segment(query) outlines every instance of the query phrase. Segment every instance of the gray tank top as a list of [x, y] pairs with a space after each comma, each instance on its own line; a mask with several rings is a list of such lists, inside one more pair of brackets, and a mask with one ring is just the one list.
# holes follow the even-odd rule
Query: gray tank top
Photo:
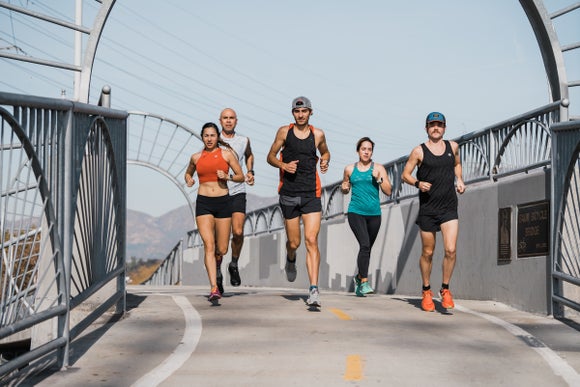
[[[230, 145], [236, 153], [238, 157], [238, 160], [243, 170], [245, 166], [245, 153], [247, 148], [248, 142], [248, 138], [234, 133], [234, 137], [228, 138], [222, 136], [222, 140]], [[237, 194], [246, 192], [245, 182], [239, 182], [227, 181], [230, 196]]]

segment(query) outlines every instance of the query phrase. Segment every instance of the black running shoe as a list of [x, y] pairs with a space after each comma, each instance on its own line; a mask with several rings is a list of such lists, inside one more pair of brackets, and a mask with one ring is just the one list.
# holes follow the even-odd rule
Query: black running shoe
[[230, 281], [231, 285], [235, 287], [240, 286], [241, 282], [241, 280], [238, 269], [238, 266], [230, 262], [228, 269], [230, 276]]
[[288, 256], [287, 258], [285, 268], [286, 275], [289, 282], [294, 282], [296, 278], [297, 274], [296, 263], [296, 258], [292, 261], [288, 259]]
[[223, 276], [221, 270], [221, 268], [217, 268], [216, 279], [218, 289], [221, 295], [222, 294], [224, 293], [223, 282]]

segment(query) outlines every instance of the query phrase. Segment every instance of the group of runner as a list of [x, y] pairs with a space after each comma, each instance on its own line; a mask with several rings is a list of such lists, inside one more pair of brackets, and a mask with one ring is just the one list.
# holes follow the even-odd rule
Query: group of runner
[[[246, 197], [245, 184], [254, 185], [254, 159], [249, 138], [236, 133], [237, 117], [233, 109], [227, 108], [220, 113], [221, 134], [217, 124], [209, 122], [204, 125], [201, 132], [204, 148], [191, 156], [185, 175], [186, 184], [191, 187], [195, 182], [193, 177], [196, 172], [199, 184], [196, 206], [196, 224], [204, 245], [204, 261], [211, 289], [208, 299], [215, 303], [223, 294], [222, 260], [227, 251], [231, 233], [232, 259], [228, 266], [231, 286], [241, 285], [238, 262], [244, 239], [243, 231], [246, 209]], [[306, 304], [312, 307], [321, 307], [320, 295], [318, 287], [320, 260], [318, 241], [322, 214], [320, 173], [326, 173], [329, 167], [330, 155], [324, 131], [308, 123], [313, 111], [311, 101], [302, 96], [294, 99], [290, 108], [295, 122], [279, 128], [267, 156], [267, 162], [280, 171], [279, 204], [284, 220], [286, 235], [286, 261], [284, 266], [287, 280], [293, 282], [296, 278], [296, 252], [302, 240], [300, 224], [302, 220], [306, 252], [305, 260], [310, 284]], [[419, 262], [422, 276], [422, 310], [435, 311], [430, 280], [437, 231], [441, 231], [444, 247], [442, 282], [440, 292], [443, 308], [453, 308], [454, 304], [449, 285], [455, 264], [458, 231], [457, 194], [465, 192], [458, 143], [443, 139], [447, 121], [442, 113], [432, 112], [426, 118], [425, 128], [428, 140], [412, 150], [402, 174], [402, 180], [418, 189], [420, 206], [416, 223], [420, 230], [422, 250]], [[357, 260], [358, 272], [354, 278], [356, 296], [363, 297], [374, 292], [367, 278], [371, 252], [381, 224], [380, 191], [391, 196], [392, 186], [384, 166], [373, 161], [374, 142], [368, 137], [363, 137], [356, 144], [358, 161], [345, 167], [341, 187], [343, 194], [351, 194], [347, 217], [351, 229], [359, 244]], [[416, 177], [412, 174], [417, 168]]]

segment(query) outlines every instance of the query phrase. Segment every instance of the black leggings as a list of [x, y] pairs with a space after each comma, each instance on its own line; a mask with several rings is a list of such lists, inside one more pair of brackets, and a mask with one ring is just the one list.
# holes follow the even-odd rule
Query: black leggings
[[371, 249], [377, 237], [381, 223], [381, 216], [366, 216], [348, 212], [347, 216], [349, 224], [359, 244], [359, 250], [357, 262], [360, 278], [368, 278], [368, 271]]

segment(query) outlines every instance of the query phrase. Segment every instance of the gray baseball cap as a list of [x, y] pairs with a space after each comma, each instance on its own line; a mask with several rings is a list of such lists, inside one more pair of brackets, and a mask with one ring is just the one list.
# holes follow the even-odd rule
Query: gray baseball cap
[[312, 110], [312, 108], [311, 103], [309, 99], [303, 96], [302, 96], [295, 98], [292, 103], [292, 110], [296, 109], [297, 108], [307, 108], [311, 110]]

